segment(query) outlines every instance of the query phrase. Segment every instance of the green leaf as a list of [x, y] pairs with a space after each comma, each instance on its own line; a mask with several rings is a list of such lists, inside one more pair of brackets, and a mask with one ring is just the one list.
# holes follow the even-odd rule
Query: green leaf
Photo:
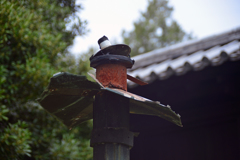
[[[30, 156], [34, 159], [59, 159], [57, 152], [61, 153], [68, 159], [76, 159], [81, 156], [83, 159], [91, 159], [92, 156], [90, 148], [86, 151], [86, 155], [82, 156], [80, 150], [86, 147], [79, 142], [79, 139], [89, 139], [88, 135], [92, 129], [85, 124], [81, 128], [88, 133], [79, 136], [79, 132], [73, 134], [74, 136], [66, 140], [69, 142], [74, 141], [70, 144], [64, 143], [60, 143], [63, 135], [69, 132], [61, 123], [57, 121], [44, 110], [34, 100], [40, 96], [53, 74], [62, 70], [67, 71], [69, 70], [74, 73], [79, 73], [79, 71], [84, 73], [89, 69], [79, 67], [75, 57], [69, 53], [67, 49], [73, 42], [76, 35], [71, 27], [74, 26], [80, 30], [82, 34], [86, 33], [86, 26], [84, 20], [80, 19], [81, 23], [72, 21], [69, 25], [65, 19], [74, 19], [78, 11], [75, 0], [58, 0], [60, 1], [45, 0], [31, 1], [33, 0], [16, 1], [0, 0], [1, 7], [0, 12], [0, 28], [0, 46], [1, 50], [0, 55], [0, 120], [3, 125], [0, 129], [0, 159], [19, 159], [19, 157]], [[59, 150], [54, 154], [48, 151], [53, 150], [53, 142], [57, 148], [63, 148], [63, 150]], [[68, 150], [73, 149], [74, 155]], [[70, 28], [66, 29], [67, 24]]]

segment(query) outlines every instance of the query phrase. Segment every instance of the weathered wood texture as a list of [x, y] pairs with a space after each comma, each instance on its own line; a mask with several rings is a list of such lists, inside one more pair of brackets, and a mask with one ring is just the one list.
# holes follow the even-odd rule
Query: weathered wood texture
[[130, 149], [133, 145], [133, 133], [129, 131], [129, 99], [119, 95], [108, 92], [103, 92], [96, 95], [95, 100], [93, 106], [93, 128], [91, 140], [91, 145], [93, 148], [93, 160], [129, 160]]

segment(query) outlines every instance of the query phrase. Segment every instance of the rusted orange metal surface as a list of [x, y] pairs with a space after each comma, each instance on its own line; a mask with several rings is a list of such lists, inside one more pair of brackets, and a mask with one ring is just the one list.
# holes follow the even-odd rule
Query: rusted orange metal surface
[[149, 84], [138, 79], [127, 74], [127, 79], [132, 81], [133, 82], [134, 82], [142, 86], [145, 85]]
[[114, 88], [123, 89], [123, 90], [127, 91], [127, 69], [125, 66], [118, 64], [103, 64], [96, 67], [96, 77], [101, 84], [105, 87]]

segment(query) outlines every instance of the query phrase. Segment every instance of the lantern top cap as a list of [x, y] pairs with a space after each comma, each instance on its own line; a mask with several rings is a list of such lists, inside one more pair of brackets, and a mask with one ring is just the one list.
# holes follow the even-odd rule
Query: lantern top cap
[[98, 42], [100, 49], [98, 52], [93, 55], [93, 57], [104, 55], [120, 55], [128, 57], [130, 57], [131, 48], [127, 45], [123, 44], [120, 44], [112, 45], [108, 38], [105, 35], [99, 39]]
[[109, 40], [106, 36], [104, 36], [98, 40], [98, 42], [100, 49], [103, 49], [109, 46], [111, 46], [111, 44]]

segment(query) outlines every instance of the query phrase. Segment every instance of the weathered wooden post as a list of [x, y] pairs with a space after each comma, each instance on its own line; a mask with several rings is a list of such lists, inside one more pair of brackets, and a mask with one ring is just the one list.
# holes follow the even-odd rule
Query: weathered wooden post
[[[130, 147], [133, 147], [133, 133], [129, 129], [130, 125], [129, 118], [130, 113], [129, 104], [129, 99], [124, 97], [107, 92], [103, 92], [95, 96], [95, 100], [93, 104], [93, 128], [91, 140], [91, 146], [94, 148], [93, 153], [94, 160], [129, 160]], [[100, 46], [100, 51], [90, 58], [91, 63], [90, 66], [96, 68], [96, 78], [104, 87], [121, 89], [127, 91], [127, 68], [131, 68], [134, 62], [129, 56], [130, 50], [129, 46], [123, 45], [111, 46], [107, 38], [108, 37], [103, 36], [98, 42]], [[104, 54], [106, 53], [112, 53], [110, 54]]]
[[91, 145], [93, 148], [93, 154], [94, 160], [128, 160], [131, 147], [133, 147], [133, 134], [130, 130], [129, 114], [139, 114], [157, 116], [169, 121], [179, 126], [182, 126], [180, 116], [171, 110], [170, 106], [166, 106], [162, 104], [150, 100], [131, 93], [127, 92], [127, 79], [132, 81], [141, 85], [147, 84], [127, 74], [127, 68], [131, 68], [134, 63], [129, 54], [131, 50], [129, 46], [123, 44], [111, 45], [108, 39], [104, 35], [98, 42], [100, 46], [100, 50], [90, 58], [91, 64], [90, 62], [91, 67], [96, 68], [96, 77], [90, 74], [95, 81], [96, 82], [89, 81], [86, 77], [63, 72], [55, 74], [50, 80], [50, 82], [47, 88], [40, 97], [39, 102], [45, 109], [60, 120], [70, 129], [85, 121], [93, 118], [93, 128], [91, 140]]

